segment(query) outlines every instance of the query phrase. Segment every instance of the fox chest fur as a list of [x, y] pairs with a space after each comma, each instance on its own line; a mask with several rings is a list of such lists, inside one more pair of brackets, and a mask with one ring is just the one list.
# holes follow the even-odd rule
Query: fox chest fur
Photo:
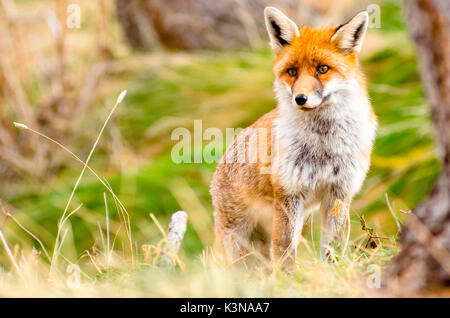
[[279, 95], [279, 105], [280, 117], [274, 121], [274, 131], [282, 150], [278, 156], [279, 163], [277, 167], [280, 184], [286, 192], [292, 195], [301, 194], [315, 194], [328, 185], [336, 187], [352, 196], [359, 190], [369, 167], [370, 160], [369, 156], [375, 132], [376, 124], [371, 118], [369, 101], [363, 95], [359, 96], [353, 92], [346, 92], [338, 96], [334, 96], [329, 105], [313, 112], [292, 112], [291, 105], [283, 105], [283, 97]]

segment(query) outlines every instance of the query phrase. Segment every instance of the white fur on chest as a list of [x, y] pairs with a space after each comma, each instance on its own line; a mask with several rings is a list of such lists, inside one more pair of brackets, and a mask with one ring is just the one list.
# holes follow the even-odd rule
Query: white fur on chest
[[371, 148], [375, 134], [376, 124], [370, 117], [370, 104], [366, 97], [356, 91], [343, 90], [334, 94], [329, 104], [317, 109], [307, 112], [298, 109], [278, 95], [279, 101], [280, 116], [275, 123], [275, 132], [282, 146], [285, 151], [280, 156], [279, 169], [282, 186], [291, 194], [303, 192], [314, 192], [329, 184], [339, 187], [344, 192], [352, 196], [359, 191], [369, 166], [369, 162], [363, 159], [363, 152]]

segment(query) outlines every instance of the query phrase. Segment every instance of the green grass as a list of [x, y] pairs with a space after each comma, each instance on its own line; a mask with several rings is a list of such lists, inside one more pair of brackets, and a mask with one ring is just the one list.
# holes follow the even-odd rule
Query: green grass
[[404, 20], [404, 12], [401, 3], [398, 1], [382, 1], [381, 6], [381, 27], [380, 31], [384, 33], [399, 31], [402, 32], [406, 31]]
[[[215, 164], [174, 164], [170, 157], [170, 150], [175, 141], [170, 141], [171, 126], [170, 119], [176, 123], [186, 115], [185, 127], [192, 128], [192, 119], [204, 119], [204, 127], [220, 123], [219, 127], [244, 127], [274, 106], [271, 88], [272, 76], [270, 72], [271, 55], [267, 52], [225, 54], [214, 56], [196, 56], [191, 64], [181, 67], [166, 67], [157, 74], [143, 75], [130, 86], [132, 87], [119, 113], [120, 127], [126, 143], [131, 144], [137, 152], [148, 147], [159, 148], [143, 163], [121, 171], [108, 170], [107, 174], [108, 180], [132, 213], [132, 219], [139, 223], [141, 219], [147, 219], [150, 211], [161, 218], [180, 208], [167, 186], [172, 179], [182, 178], [187, 181], [207, 209], [211, 210], [208, 186]], [[386, 49], [363, 61], [363, 66], [368, 71], [370, 94], [380, 125], [379, 135], [375, 144], [373, 164], [364, 189], [358, 199], [365, 201], [365, 207], [357, 212], [368, 214], [375, 212], [388, 213], [383, 192], [369, 200], [365, 200], [366, 188], [374, 182], [378, 186], [384, 186], [391, 197], [398, 198], [408, 207], [413, 208], [428, 192], [439, 171], [439, 165], [433, 154], [433, 145], [430, 122], [417, 70], [415, 57], [410, 54]], [[7, 199], [31, 218], [52, 232], [56, 226], [55, 220], [71, 190], [75, 169], [72, 173], [68, 172], [47, 191], [30, 192]], [[103, 202], [101, 194], [104, 190], [99, 182], [89, 177], [82, 184], [77, 192], [77, 198], [90, 213], [102, 212]], [[188, 253], [198, 253], [202, 248], [191, 229], [186, 244]], [[75, 215], [72, 221], [79, 232], [89, 234], [88, 225]], [[86, 249], [92, 241], [91, 235], [77, 235], [77, 246]], [[156, 124], [165, 120], [169, 121], [168, 128], [158, 130], [149, 137], [145, 134]], [[93, 166], [101, 169], [94, 156]], [[233, 116], [234, 112], [245, 115], [241, 117]], [[250, 95], [249, 91], [258, 91], [261, 93]], [[221, 115], [216, 119], [216, 111]]]
[[[374, 150], [371, 169], [366, 185], [376, 178], [378, 183], [386, 184], [386, 191], [392, 197], [399, 198], [406, 207], [412, 208], [420, 202], [428, 193], [439, 172], [439, 163], [435, 156], [431, 123], [417, 68], [417, 60], [413, 54], [388, 49], [378, 52], [363, 62], [369, 73], [369, 81], [370, 95], [379, 120], [379, 128]], [[363, 211], [368, 213], [387, 209], [384, 200], [382, 196], [367, 204]], [[364, 197], [364, 190], [360, 197]]]

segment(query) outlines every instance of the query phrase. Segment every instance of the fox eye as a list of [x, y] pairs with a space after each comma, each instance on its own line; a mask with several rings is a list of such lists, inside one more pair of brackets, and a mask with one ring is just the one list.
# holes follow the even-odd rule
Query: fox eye
[[294, 77], [297, 76], [297, 69], [293, 68], [289, 68], [288, 70], [287, 68], [287, 72], [290, 77]]
[[328, 72], [329, 68], [329, 66], [325, 65], [320, 65], [319, 67], [318, 65], [317, 72], [320, 74], [324, 74]]

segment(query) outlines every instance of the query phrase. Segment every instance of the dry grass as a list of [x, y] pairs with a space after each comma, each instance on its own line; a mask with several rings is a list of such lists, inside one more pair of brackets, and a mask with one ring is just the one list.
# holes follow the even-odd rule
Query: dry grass
[[[83, 9], [83, 19], [88, 19], [94, 15], [98, 18], [96, 24], [92, 27], [96, 29], [96, 36], [68, 28], [66, 22], [66, 12], [68, 1], [41, 1], [37, 4], [30, 1], [18, 3], [12, 0], [5, 0], [0, 3], [0, 99], [2, 106], [0, 113], [0, 158], [2, 165], [1, 174], [8, 176], [30, 176], [36, 178], [42, 178], [65, 163], [65, 158], [53, 153], [50, 145], [45, 144], [35, 147], [37, 136], [29, 134], [21, 134], [11, 126], [12, 121], [21, 122], [32, 128], [70, 142], [90, 136], [89, 125], [80, 131], [80, 123], [92, 116], [87, 110], [103, 98], [107, 87], [107, 95], [114, 91], [113, 83], [103, 84], [102, 80], [120, 70], [120, 63], [115, 62], [103, 52], [110, 50], [107, 46], [114, 34], [114, 30], [106, 31], [105, 12], [113, 12], [113, 3], [101, 1], [80, 1], [80, 5]], [[115, 43], [114, 50], [115, 54], [120, 54], [124, 49]], [[100, 9], [104, 4], [106, 10]]]
[[[11, 262], [10, 270], [0, 274], [0, 282], [3, 291], [0, 295], [7, 297], [22, 296], [37, 297], [190, 297], [256, 297], [290, 297], [363, 296], [368, 292], [367, 283], [368, 267], [376, 260], [377, 266], [381, 266], [395, 251], [397, 246], [381, 242], [381, 238], [366, 223], [361, 216], [361, 226], [368, 236], [358, 238], [349, 242], [349, 248], [344, 248], [342, 254], [338, 254], [333, 265], [318, 259], [315, 246], [306, 240], [302, 240], [302, 258], [298, 260], [300, 265], [297, 272], [288, 274], [271, 266], [273, 265], [261, 259], [252, 259], [253, 252], [243, 256], [236, 264], [228, 265], [214, 250], [206, 249], [197, 260], [182, 261], [178, 256], [174, 255], [175, 269], [165, 269], [158, 266], [159, 261], [167, 248], [167, 236], [163, 228], [155, 216], [151, 213], [151, 218], [161, 233], [162, 239], [155, 244], [144, 244], [134, 241], [131, 236], [131, 226], [127, 210], [111, 188], [88, 164], [107, 124], [116, 108], [124, 99], [126, 91], [123, 90], [105, 121], [91, 149], [86, 161], [82, 161], [65, 146], [42, 133], [20, 123], [14, 123], [17, 127], [51, 141], [70, 154], [83, 165], [58, 224], [58, 229], [52, 255], [48, 254], [38, 237], [22, 225], [8, 212], [3, 211], [7, 218], [11, 217], [28, 234], [39, 242], [48, 260], [44, 259], [34, 248], [29, 254], [16, 246], [13, 253], [0, 230], [0, 238]], [[77, 266], [73, 264], [60, 252], [69, 230], [66, 225], [71, 217], [77, 213], [81, 205], [69, 212], [73, 196], [86, 170], [94, 174], [113, 197], [122, 216], [120, 228], [125, 229], [130, 245], [129, 251], [114, 248], [115, 237], [111, 243], [110, 234], [110, 222], [107, 198], [104, 192], [106, 228], [104, 232], [99, 223], [99, 232], [101, 239], [101, 247], [96, 243], [79, 258]], [[211, 231], [212, 225], [204, 222], [207, 218], [206, 211], [187, 184], [174, 184], [173, 188], [180, 206], [185, 206], [190, 213], [190, 220], [206, 247], [212, 242]]]
[[[59, 266], [57, 271], [49, 275], [50, 266], [36, 254], [21, 255], [21, 251], [16, 252], [18, 267], [0, 275], [1, 296], [6, 297], [144, 297], [363, 297], [373, 294], [377, 290], [369, 289], [367, 281], [374, 272], [370, 265], [375, 263], [380, 265], [390, 259], [390, 254], [394, 252], [395, 247], [389, 247], [389, 253], [386, 254], [387, 247], [380, 247], [374, 250], [356, 249], [333, 264], [320, 261], [310, 247], [303, 246], [299, 269], [293, 275], [278, 271], [268, 273], [264, 264], [256, 264], [252, 266], [241, 264], [230, 267], [226, 266], [219, 256], [209, 249], [203, 252], [198, 259], [190, 259], [178, 262], [178, 266], [172, 270], [164, 270], [156, 265], [164, 250], [165, 242], [163, 238], [159, 243], [143, 245], [137, 255], [137, 262], [134, 266], [131, 258], [120, 256], [123, 251], [115, 250], [109, 252], [94, 246], [91, 251], [86, 251], [84, 258], [80, 259], [81, 270], [80, 277], [81, 284], [76, 286], [76, 274], [68, 267]], [[363, 245], [362, 242], [351, 241], [351, 245]], [[304, 245], [310, 244], [305, 241]]]

